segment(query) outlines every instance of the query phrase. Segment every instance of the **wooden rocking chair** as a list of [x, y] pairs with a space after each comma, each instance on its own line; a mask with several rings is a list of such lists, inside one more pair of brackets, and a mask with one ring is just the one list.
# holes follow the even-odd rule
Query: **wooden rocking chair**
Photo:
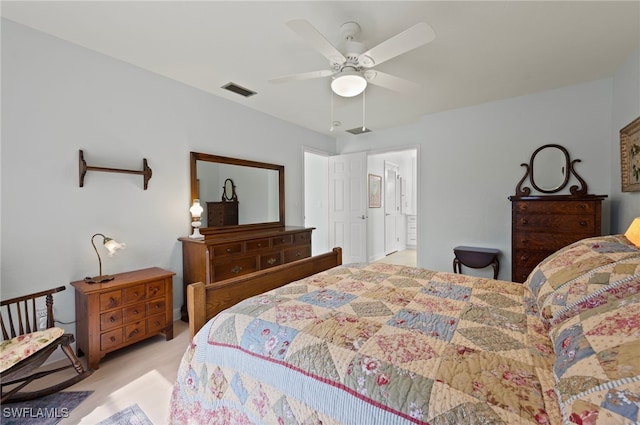
[[[74, 340], [74, 336], [70, 334], [64, 334], [62, 329], [54, 327], [53, 306], [53, 294], [65, 290], [64, 286], [0, 302], [0, 322], [3, 340], [0, 344], [2, 365], [0, 374], [1, 388], [1, 404], [33, 399], [60, 391], [78, 382], [94, 372], [90, 369], [86, 369], [74, 353], [70, 345]], [[19, 391], [35, 380], [72, 367], [76, 370], [76, 374], [70, 378], [53, 385], [31, 391]], [[59, 346], [72, 364], [57, 368], [39, 371], [37, 370]], [[37, 307], [42, 308], [35, 303], [38, 298], [45, 298], [46, 314], [46, 329], [38, 331]]]

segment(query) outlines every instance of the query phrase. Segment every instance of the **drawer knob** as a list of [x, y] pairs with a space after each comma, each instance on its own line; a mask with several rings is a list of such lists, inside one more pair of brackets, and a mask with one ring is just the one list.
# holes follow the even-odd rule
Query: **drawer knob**
[[117, 304], [117, 300], [115, 298], [111, 297], [109, 303], [110, 306], [116, 306]]
[[525, 261], [528, 260], [528, 256], [524, 255], [520, 257], [521, 261]]
[[525, 218], [524, 217], [521, 221], [521, 223], [526, 225], [527, 223], [528, 225], [528, 220]]
[[139, 314], [138, 310], [134, 310], [134, 315], [138, 315]]
[[138, 329], [134, 329], [129, 335], [131, 337], [136, 335], [140, 332], [139, 331]]
[[297, 250], [296, 255], [298, 257], [302, 256], [302, 254], [299, 250], [298, 252]]
[[111, 316], [109, 320], [111, 323], [115, 322], [116, 320], [117, 319], [113, 316]]
[[133, 295], [135, 296], [133, 297], [138, 297], [139, 296], [137, 291], [135, 291]]
[[526, 245], [526, 243], [527, 245], [529, 241], [526, 239], [521, 239], [521, 243]]
[[117, 339], [113, 336], [111, 336], [110, 339], [111, 342], [115, 342], [116, 340]]
[[236, 274], [240, 273], [243, 269], [244, 268], [240, 266], [236, 266], [231, 269], [232, 274], [233, 273]]
[[257, 245], [258, 248], [262, 247], [262, 245], [263, 244], [259, 243]]
[[579, 222], [580, 226], [585, 227], [587, 226], [587, 222], [585, 221], [581, 221]]
[[277, 260], [276, 258], [272, 257], [268, 259], [267, 262], [269, 265], [273, 265]]
[[231, 251], [231, 248], [226, 248], [226, 252], [229, 253], [231, 253], [232, 249]]
[[152, 288], [151, 293], [152, 291], [153, 296], [154, 295], [158, 292], [158, 288]]

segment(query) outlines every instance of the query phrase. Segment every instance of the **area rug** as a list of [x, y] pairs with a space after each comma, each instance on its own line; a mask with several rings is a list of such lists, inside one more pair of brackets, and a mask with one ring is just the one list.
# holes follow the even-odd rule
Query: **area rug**
[[128, 407], [100, 422], [96, 425], [153, 425], [150, 420], [137, 404]]
[[30, 425], [54, 425], [63, 419], [69, 416], [70, 412], [83, 402], [94, 391], [63, 391], [46, 396], [33, 400], [14, 403], [7, 403], [2, 405], [2, 415], [0, 422], [4, 425], [15, 425], [28, 423]]

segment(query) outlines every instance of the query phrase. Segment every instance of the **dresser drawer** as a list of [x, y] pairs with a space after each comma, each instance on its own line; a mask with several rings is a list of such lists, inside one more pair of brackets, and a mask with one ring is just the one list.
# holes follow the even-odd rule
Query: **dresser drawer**
[[99, 295], [99, 299], [100, 311], [104, 311], [118, 307], [122, 305], [122, 293], [119, 289], [115, 291], [111, 291], [103, 293]]
[[597, 209], [595, 201], [548, 201], [544, 202], [526, 201], [521, 201], [514, 204], [514, 212], [519, 213], [542, 214], [586, 214], [593, 215]]
[[117, 309], [109, 312], [103, 313], [100, 316], [100, 330], [103, 331], [111, 329], [115, 327], [121, 326], [123, 323], [123, 317], [121, 309]]
[[272, 245], [273, 247], [285, 245], [294, 243], [293, 242], [293, 235], [289, 234], [285, 235], [283, 235], [271, 238]]
[[553, 252], [578, 240], [583, 239], [583, 234], [569, 233], [557, 233], [551, 232], [547, 233], [541, 232], [519, 232], [518, 234], [513, 236], [513, 248], [518, 252], [523, 250], [540, 251], [549, 251]]
[[556, 233], [575, 233], [592, 234], [596, 227], [594, 215], [558, 215], [536, 214], [517, 214], [514, 223], [516, 231], [548, 231]]
[[310, 244], [305, 246], [301, 246], [291, 249], [285, 250], [284, 256], [284, 262], [287, 263], [305, 258], [310, 257], [311, 255], [311, 248]]
[[123, 299], [124, 305], [134, 303], [145, 299], [146, 295], [145, 285], [137, 285], [132, 287], [126, 288], [123, 291], [124, 294]]
[[214, 257], [222, 257], [230, 255], [238, 254], [243, 252], [243, 242], [235, 242], [233, 243], [223, 244], [217, 245], [213, 245], [211, 252]]
[[217, 281], [231, 278], [253, 272], [257, 270], [257, 263], [256, 265], [257, 257], [255, 256], [248, 257], [237, 258], [227, 262], [214, 262], [212, 269], [214, 274], [213, 281]]
[[265, 239], [250, 240], [246, 242], [246, 246], [247, 252], [252, 251], [254, 251], [264, 249], [269, 247], [270, 240], [267, 238], [263, 238]]
[[282, 264], [282, 259], [281, 252], [277, 251], [279, 252], [274, 252], [266, 254], [260, 256], [260, 269], [264, 269], [276, 266]]
[[302, 233], [297, 233], [293, 235], [294, 239], [294, 244], [310, 244], [311, 242], [311, 233], [309, 232], [300, 232]]
[[110, 348], [117, 346], [123, 342], [123, 335], [122, 328], [120, 328], [115, 330], [104, 333], [100, 335], [100, 346], [101, 350], [107, 350]]

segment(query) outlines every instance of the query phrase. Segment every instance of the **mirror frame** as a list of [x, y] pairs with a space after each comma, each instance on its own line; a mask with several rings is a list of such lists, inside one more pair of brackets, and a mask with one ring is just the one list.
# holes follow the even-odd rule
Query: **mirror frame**
[[252, 229], [283, 227], [285, 220], [285, 181], [284, 166], [280, 165], [221, 156], [196, 152], [190, 152], [190, 171], [191, 201], [198, 199], [197, 166], [197, 161], [202, 161], [220, 163], [230, 165], [235, 165], [273, 170], [278, 171], [279, 191], [279, 221], [258, 223], [244, 224], [216, 227], [206, 227], [200, 228], [200, 232], [206, 236], [207, 234], [231, 231], [238, 231]]
[[[557, 144], [546, 144], [536, 149], [531, 156], [529, 163], [519, 164], [527, 169], [525, 174], [516, 186], [516, 196], [529, 196], [531, 192], [530, 187], [522, 187], [522, 185], [528, 177], [533, 188], [540, 192], [545, 194], [556, 193], [564, 189], [567, 185], [572, 174], [577, 178], [580, 183], [580, 187], [576, 185], [570, 187], [570, 193], [573, 195], [586, 195], [588, 191], [586, 182], [575, 172], [574, 164], [582, 161], [578, 158], [571, 161], [569, 153], [565, 147]], [[564, 180], [560, 185], [552, 189], [544, 189], [537, 186], [534, 180], [534, 161], [537, 154], [545, 148], [558, 148], [564, 155], [566, 162], [565, 166], [566, 168]]]

